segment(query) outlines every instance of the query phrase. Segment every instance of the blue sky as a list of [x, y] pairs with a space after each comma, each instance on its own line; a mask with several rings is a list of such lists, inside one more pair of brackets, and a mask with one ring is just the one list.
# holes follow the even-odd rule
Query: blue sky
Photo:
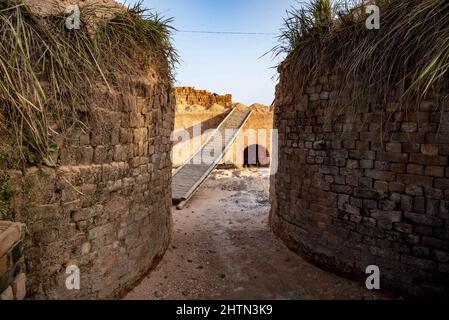
[[[227, 93], [232, 93], [235, 101], [249, 105], [256, 102], [271, 104], [274, 98], [276, 79], [271, 79], [277, 73], [272, 67], [278, 63], [269, 56], [259, 58], [274, 46], [276, 40], [276, 36], [197, 34], [177, 32], [174, 36], [174, 43], [182, 60], [177, 72], [177, 86], [193, 86], [222, 94]], [[179, 30], [224, 31], [271, 33], [277, 34], [285, 16], [285, 11], [295, 4], [295, 0], [144, 0], [145, 7], [153, 9], [164, 16], [175, 18], [174, 27]], [[127, 0], [128, 4], [135, 0]]]

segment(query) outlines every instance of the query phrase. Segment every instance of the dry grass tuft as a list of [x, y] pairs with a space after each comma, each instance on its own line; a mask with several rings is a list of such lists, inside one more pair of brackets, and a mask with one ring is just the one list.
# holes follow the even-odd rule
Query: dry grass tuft
[[381, 30], [368, 30], [365, 25], [366, 18], [365, 9], [359, 1], [312, 0], [309, 4], [302, 3], [299, 9], [290, 10], [280, 37], [279, 45], [273, 49], [274, 54], [289, 54], [284, 64], [293, 69], [302, 87], [310, 80], [322, 75], [336, 75], [343, 76], [340, 86], [341, 91], [355, 83], [362, 89], [361, 95], [365, 97], [374, 97], [380, 102], [392, 97], [403, 102], [420, 100], [431, 94], [445, 99], [449, 88], [449, 0], [383, 0], [374, 2], [380, 7], [381, 17]]
[[[111, 15], [110, 8], [90, 5], [81, 8], [81, 30], [66, 30], [65, 25], [66, 15], [62, 13], [44, 17], [34, 15], [22, 0], [1, 0], [0, 6], [0, 101], [2, 108], [0, 115], [0, 131], [3, 136], [13, 137], [19, 158], [28, 162], [30, 151], [33, 157], [50, 163], [49, 155], [57, 147], [50, 138], [52, 131], [57, 130], [61, 133], [68, 126], [80, 121], [80, 114], [88, 114], [93, 90], [100, 80], [109, 87], [113, 85], [118, 73], [143, 74], [149, 66], [157, 69], [161, 75], [167, 75], [167, 80], [172, 80], [174, 67], [177, 61], [177, 54], [171, 44], [171, 19], [164, 19], [153, 13], [142, 8], [141, 2], [124, 10], [115, 10]], [[58, 126], [50, 126], [49, 118], [58, 120]], [[99, 18], [110, 14], [109, 18]], [[5, 147], [11, 147], [9, 141]]]

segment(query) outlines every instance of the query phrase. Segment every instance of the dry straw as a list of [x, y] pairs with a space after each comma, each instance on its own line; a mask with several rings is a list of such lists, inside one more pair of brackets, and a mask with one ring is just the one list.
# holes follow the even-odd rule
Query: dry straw
[[[51, 159], [47, 156], [57, 147], [50, 138], [52, 130], [64, 131], [64, 129], [80, 120], [81, 116], [89, 113], [90, 101], [95, 85], [101, 81], [109, 87], [113, 86], [117, 75], [125, 70], [129, 74], [141, 74], [150, 66], [172, 81], [174, 65], [177, 61], [176, 52], [171, 44], [171, 19], [165, 19], [147, 10], [143, 9], [140, 2], [134, 6], [113, 11], [109, 8], [93, 5], [81, 7], [81, 18], [82, 22], [80, 30], [66, 30], [65, 25], [66, 16], [63, 12], [46, 17], [37, 16], [20, 0], [1, 0], [0, 6], [0, 102], [2, 109], [0, 115], [0, 130], [2, 137], [1, 155], [3, 159], [8, 159], [12, 144], [20, 160], [32, 162]], [[59, 126], [50, 125], [56, 119]]]
[[449, 0], [386, 0], [370, 2], [379, 6], [381, 15], [381, 30], [367, 30], [366, 23], [365, 4], [355, 1], [314, 0], [308, 3], [300, 3], [299, 9], [290, 10], [281, 33], [279, 44], [273, 50], [275, 54], [288, 54], [283, 66], [293, 71], [302, 88], [311, 80], [323, 75], [338, 75], [343, 77], [340, 86], [341, 91], [356, 83], [365, 97], [376, 97], [378, 103], [392, 97], [400, 101], [407, 102], [423, 99], [430, 94], [447, 99], [449, 81]]

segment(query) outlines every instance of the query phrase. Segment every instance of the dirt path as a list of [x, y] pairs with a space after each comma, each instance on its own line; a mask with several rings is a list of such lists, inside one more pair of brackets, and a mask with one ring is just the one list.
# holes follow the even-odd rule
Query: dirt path
[[360, 285], [338, 277], [314, 267], [287, 249], [270, 231], [268, 225], [269, 203], [268, 197], [269, 181], [269, 171], [259, 170], [229, 171], [217, 170], [193, 198], [189, 206], [181, 211], [173, 210], [175, 234], [170, 248], [160, 265], [137, 287], [127, 295], [126, 299], [150, 300], [159, 299], [377, 299], [381, 296], [367, 290]]

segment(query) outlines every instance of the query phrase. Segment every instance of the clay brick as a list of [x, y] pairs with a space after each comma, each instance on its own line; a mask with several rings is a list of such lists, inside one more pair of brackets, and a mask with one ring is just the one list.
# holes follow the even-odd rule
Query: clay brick
[[446, 145], [441, 145], [437, 146], [439, 147], [439, 154], [442, 155], [449, 155], [449, 145], [445, 144]]
[[448, 190], [449, 188], [449, 179], [435, 179], [435, 188], [444, 190]]
[[423, 176], [414, 175], [402, 174], [398, 174], [397, 177], [397, 182], [402, 183], [406, 185], [414, 185], [428, 187], [432, 187], [433, 179], [434, 178]]
[[407, 163], [409, 158], [408, 154], [402, 153], [386, 153], [378, 152], [377, 156], [377, 160], [380, 161], [396, 162], [401, 163]]
[[360, 160], [360, 168], [365, 169], [373, 169], [374, 167], [374, 161], [372, 160]]
[[439, 147], [438, 145], [430, 144], [424, 144], [422, 145], [421, 146], [421, 153], [428, 156], [437, 156], [439, 153]]
[[403, 122], [401, 126], [401, 130], [404, 132], [416, 132], [418, 128], [417, 123], [413, 122]]
[[396, 178], [396, 174], [388, 171], [372, 170], [366, 170], [365, 173], [366, 176], [373, 179], [378, 180], [380, 180], [390, 182], [394, 181]]
[[387, 103], [387, 112], [392, 112], [390, 113], [396, 112], [401, 110], [401, 105], [397, 103]]
[[397, 231], [402, 232], [400, 233], [411, 234], [413, 231], [413, 225], [405, 223], [394, 223], [394, 229]]
[[388, 192], [389, 188], [389, 184], [387, 182], [381, 181], [376, 181], [374, 185], [374, 188], [377, 192], [382, 193]]
[[403, 150], [403, 152], [408, 153], [419, 153], [420, 151], [420, 144], [412, 143], [404, 143], [402, 144]]
[[332, 192], [338, 193], [341, 194], [345, 194], [349, 195], [352, 194], [352, 187], [343, 185], [339, 185], [333, 184], [331, 187]]
[[411, 143], [415, 143], [421, 144], [426, 143], [426, 133], [422, 133], [416, 132], [412, 133], [404, 132], [398, 132], [396, 133], [392, 133], [390, 139], [392, 142]]
[[402, 151], [402, 144], [398, 143], [387, 143], [386, 145], [386, 149], [384, 149], [388, 152], [397, 153], [401, 153]]
[[392, 230], [393, 226], [393, 223], [396, 223], [401, 222], [402, 218], [402, 212], [398, 211], [376, 211], [378, 210], [371, 212], [371, 217], [377, 220], [378, 226], [386, 230]]
[[89, 231], [89, 239], [96, 239], [100, 237], [104, 236], [113, 231], [113, 225], [111, 224], [106, 224], [108, 225], [99, 226], [94, 228]]
[[419, 268], [424, 270], [435, 271], [439, 265], [433, 261], [419, 258], [411, 256], [405, 255], [401, 256], [401, 261], [406, 264], [418, 267]]
[[432, 255], [435, 259], [437, 261], [443, 263], [449, 263], [449, 253], [437, 250], [432, 250]]
[[400, 183], [394, 182], [390, 182], [389, 185], [389, 191], [392, 192], [404, 193], [405, 191], [405, 185]]
[[355, 188], [354, 191], [354, 196], [359, 198], [368, 199], [376, 199], [379, 197], [378, 193], [372, 190], [360, 188]]
[[372, 151], [353, 150], [351, 150], [349, 154], [349, 156], [351, 159], [370, 160], [375, 160], [376, 158], [376, 153]]
[[390, 165], [390, 170], [395, 173], [406, 173], [407, 167], [408, 166], [404, 163], [394, 163]]
[[428, 156], [421, 154], [411, 154], [410, 157], [410, 162], [418, 164], [426, 165], [431, 166], [446, 166], [449, 159], [445, 156]]
[[414, 203], [413, 210], [415, 212], [424, 214], [426, 210], [426, 199], [423, 197], [417, 197], [414, 199]]
[[428, 112], [435, 111], [438, 109], [438, 104], [434, 101], [423, 101], [420, 105], [420, 111]]
[[[443, 224], [442, 220], [438, 218], [421, 214], [413, 213], [409, 212], [405, 212], [404, 216], [406, 221], [409, 221], [415, 224], [418, 224], [431, 227], [441, 227]], [[427, 245], [425, 244], [423, 243], [423, 245]]]
[[445, 175], [445, 169], [444, 167], [428, 166], [427, 166], [425, 170], [425, 175], [439, 178], [443, 178]]
[[395, 115], [395, 120], [398, 122], [414, 121], [419, 122], [428, 122], [429, 120], [429, 113], [427, 112], [397, 112]]
[[423, 189], [422, 187], [415, 185], [408, 185], [405, 190], [406, 194], [413, 196], [422, 196], [424, 194]]
[[435, 237], [423, 236], [422, 239], [422, 245], [428, 247], [439, 250], [448, 252], [449, 250], [449, 242], [434, 238]]
[[429, 144], [449, 144], [449, 135], [444, 133], [428, 133], [426, 136], [426, 142]]
[[424, 167], [423, 165], [409, 164], [407, 167], [407, 172], [408, 174], [417, 175], [424, 175]]

